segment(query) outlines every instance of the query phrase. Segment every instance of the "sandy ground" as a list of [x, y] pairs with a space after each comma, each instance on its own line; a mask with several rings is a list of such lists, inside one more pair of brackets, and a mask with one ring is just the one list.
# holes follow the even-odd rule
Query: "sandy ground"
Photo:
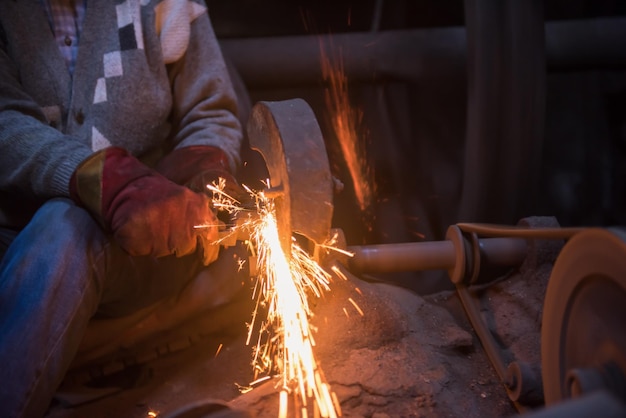
[[[401, 287], [355, 277], [347, 272], [347, 280], [336, 277], [331, 284], [332, 290], [314, 301], [314, 324], [317, 328], [315, 350], [321, 369], [340, 403], [342, 417], [505, 417], [519, 414], [496, 375], [468, 321], [456, 293], [452, 291], [423, 296]], [[153, 412], [164, 416], [186, 406], [218, 399], [258, 417], [277, 417], [279, 382], [271, 379], [243, 395], [240, 390], [253, 380], [251, 366], [252, 348], [245, 344], [246, 334], [245, 322], [250, 320], [251, 306], [247, 299], [228, 309], [212, 314], [178, 333], [193, 335], [182, 343], [162, 340], [156, 358], [100, 380], [100, 388], [119, 387], [123, 389], [95, 401], [68, 408], [61, 405], [53, 406], [48, 415], [53, 418], [87, 417], [94, 418], [116, 417], [143, 418]], [[530, 255], [523, 265], [483, 287], [472, 289], [479, 296], [483, 317], [500, 343], [504, 358], [535, 364], [539, 362], [540, 327], [543, 296], [553, 261], [560, 247], [551, 244], [531, 247]], [[94, 395], [94, 387], [87, 392], [73, 388], [69, 392], [77, 400], [76, 395]], [[360, 307], [362, 316], [350, 301], [350, 297]]]

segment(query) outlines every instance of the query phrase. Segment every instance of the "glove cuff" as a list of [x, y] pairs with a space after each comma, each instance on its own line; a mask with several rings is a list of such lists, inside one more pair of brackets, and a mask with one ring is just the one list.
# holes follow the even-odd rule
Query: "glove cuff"
[[226, 154], [219, 148], [212, 146], [195, 145], [176, 149], [167, 155], [159, 162], [155, 168], [158, 172], [170, 180], [180, 185], [190, 185], [193, 181], [195, 177], [204, 172], [209, 172], [224, 173], [225, 175], [232, 176]]

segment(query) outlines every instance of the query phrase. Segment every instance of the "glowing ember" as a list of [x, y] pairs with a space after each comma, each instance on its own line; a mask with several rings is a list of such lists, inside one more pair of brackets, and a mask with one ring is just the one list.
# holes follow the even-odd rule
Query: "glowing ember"
[[342, 153], [352, 180], [355, 194], [362, 212], [370, 205], [373, 193], [371, 177], [368, 167], [365, 152], [359, 141], [357, 130], [362, 120], [362, 113], [353, 108], [350, 102], [347, 77], [344, 72], [343, 63], [340, 57], [332, 59], [326, 54], [322, 43], [320, 42], [322, 73], [325, 80], [329, 85], [325, 92], [325, 102], [331, 116], [331, 122], [341, 148]]

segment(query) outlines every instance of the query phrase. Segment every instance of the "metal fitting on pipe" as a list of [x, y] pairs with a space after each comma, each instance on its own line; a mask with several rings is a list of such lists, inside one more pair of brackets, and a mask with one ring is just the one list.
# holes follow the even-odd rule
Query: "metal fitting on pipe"
[[351, 271], [363, 273], [387, 273], [411, 271], [436, 270], [447, 270], [453, 283], [464, 281], [471, 283], [476, 282], [481, 266], [490, 265], [511, 267], [521, 264], [526, 255], [526, 240], [519, 238], [487, 238], [481, 239], [468, 237], [456, 226], [451, 226], [448, 233], [448, 240], [438, 241], [388, 244], [357, 246], [350, 246], [346, 249], [354, 255], [347, 259], [348, 267]]

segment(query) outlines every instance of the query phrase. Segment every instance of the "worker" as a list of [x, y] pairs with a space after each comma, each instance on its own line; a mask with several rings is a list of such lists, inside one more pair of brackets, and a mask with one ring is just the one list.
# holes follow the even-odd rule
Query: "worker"
[[228, 187], [237, 187], [234, 175], [240, 163], [241, 124], [237, 116], [237, 100], [203, 0], [40, 0], [18, 1], [0, 0], [0, 417], [39, 417], [45, 414], [80, 345], [86, 329], [94, 316], [113, 318], [128, 315], [173, 294], [202, 275], [219, 257], [217, 218], [209, 195], [202, 192], [206, 184], [225, 178]]

